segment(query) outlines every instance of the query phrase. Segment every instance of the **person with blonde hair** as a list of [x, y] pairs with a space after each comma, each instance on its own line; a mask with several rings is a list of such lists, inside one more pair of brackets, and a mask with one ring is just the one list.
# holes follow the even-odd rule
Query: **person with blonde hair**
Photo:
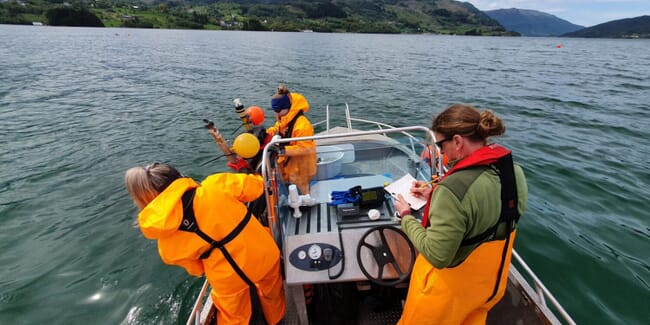
[[[276, 123], [267, 129], [267, 134], [272, 137], [277, 134], [284, 138], [291, 138], [313, 136], [314, 132], [313, 126], [304, 114], [308, 111], [310, 107], [308, 102], [303, 95], [295, 92], [290, 92], [286, 86], [281, 84], [274, 95], [271, 100], [271, 107], [276, 114]], [[278, 160], [282, 178], [287, 182], [297, 186], [301, 194], [309, 194], [309, 183], [311, 179], [317, 172], [317, 165], [316, 146], [313, 140], [305, 141], [292, 141], [282, 147], [283, 154]]]
[[488, 312], [505, 294], [512, 249], [516, 233], [516, 223], [524, 212], [527, 202], [527, 187], [523, 170], [513, 162], [510, 150], [496, 144], [488, 144], [488, 137], [501, 135], [506, 131], [503, 121], [490, 110], [479, 111], [470, 105], [457, 104], [449, 107], [434, 118], [431, 128], [437, 140], [435, 144], [449, 160], [451, 168], [434, 189], [424, 186], [425, 182], [417, 180], [411, 189], [412, 194], [429, 198], [421, 223], [411, 215], [411, 210], [401, 195], [394, 203], [402, 228], [419, 252], [412, 274], [402, 316], [398, 324], [485, 324]]
[[252, 313], [251, 293], [258, 295], [264, 316], [268, 324], [277, 324], [283, 318], [285, 311], [285, 298], [280, 270], [280, 252], [268, 230], [261, 225], [244, 203], [258, 199], [263, 193], [263, 181], [259, 175], [221, 173], [210, 175], [200, 183], [182, 175], [170, 165], [157, 163], [144, 167], [133, 167], [125, 173], [125, 184], [128, 192], [140, 211], [138, 217], [139, 226], [145, 238], [157, 240], [159, 254], [164, 263], [183, 267], [190, 275], [197, 276], [205, 275], [212, 287], [211, 296], [216, 307], [218, 324], [249, 324]]

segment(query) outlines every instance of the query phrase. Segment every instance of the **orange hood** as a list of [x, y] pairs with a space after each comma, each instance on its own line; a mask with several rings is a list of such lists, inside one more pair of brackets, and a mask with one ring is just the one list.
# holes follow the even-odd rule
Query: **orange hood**
[[176, 180], [171, 184], [142, 210], [138, 216], [139, 225], [144, 236], [149, 239], [158, 239], [168, 236], [177, 231], [183, 216], [183, 210], [181, 200], [182, 195], [188, 190], [192, 188], [196, 188], [198, 184], [190, 178], [181, 178]]

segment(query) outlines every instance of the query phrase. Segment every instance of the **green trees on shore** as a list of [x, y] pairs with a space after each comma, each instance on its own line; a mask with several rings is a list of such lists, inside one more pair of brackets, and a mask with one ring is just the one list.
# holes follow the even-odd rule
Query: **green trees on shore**
[[487, 35], [507, 35], [502, 26], [471, 5], [451, 0], [440, 1], [362, 0], [313, 1], [303, 0], [273, 1], [238, 0], [209, 2], [198, 0], [185, 0], [169, 2], [154, 2], [138, 0], [8, 0], [0, 3], [0, 24], [29, 24], [39, 22], [52, 25], [158, 28], [290, 31], [312, 30], [318, 32], [399, 33], [425, 33]]
[[104, 27], [104, 25], [98, 17], [86, 9], [80, 8], [79, 9], [73, 8], [55, 8], [47, 10], [46, 14], [48, 25], [59, 26], [75, 26], [98, 27]]

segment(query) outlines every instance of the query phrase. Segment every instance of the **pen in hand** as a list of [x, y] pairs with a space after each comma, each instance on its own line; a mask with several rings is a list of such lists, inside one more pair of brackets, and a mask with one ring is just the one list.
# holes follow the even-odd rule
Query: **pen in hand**
[[434, 176], [432, 180], [418, 186], [419, 189], [423, 189], [437, 182], [438, 181], [438, 177], [436, 176]]

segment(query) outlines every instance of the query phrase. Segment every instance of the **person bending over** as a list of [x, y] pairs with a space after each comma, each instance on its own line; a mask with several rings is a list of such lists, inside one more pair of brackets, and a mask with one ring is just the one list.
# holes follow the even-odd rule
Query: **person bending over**
[[263, 181], [259, 175], [221, 173], [210, 175], [200, 183], [182, 175], [170, 165], [157, 163], [144, 167], [133, 167], [125, 173], [125, 182], [127, 190], [139, 210], [138, 220], [140, 229], [146, 238], [157, 240], [159, 254], [164, 263], [183, 267], [190, 275], [197, 276], [205, 275], [212, 288], [211, 294], [213, 302], [217, 309], [217, 324], [248, 324], [252, 314], [250, 291], [258, 295], [266, 321], [270, 324], [277, 324], [285, 314], [285, 298], [280, 270], [280, 252], [271, 235], [250, 212], [244, 203], [254, 200], [263, 194]]

